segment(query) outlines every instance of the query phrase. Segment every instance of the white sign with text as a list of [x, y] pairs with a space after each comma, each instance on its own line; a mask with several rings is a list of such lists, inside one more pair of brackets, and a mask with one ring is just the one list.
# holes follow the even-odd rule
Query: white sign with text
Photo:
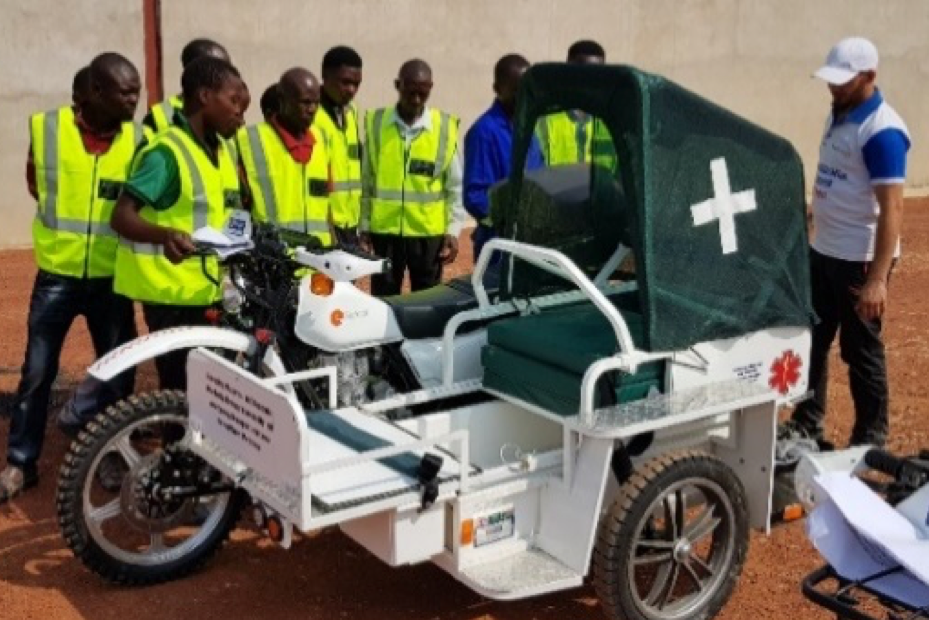
[[269, 480], [291, 489], [299, 488], [302, 461], [300, 446], [301, 436], [306, 437], [306, 425], [301, 413], [293, 401], [285, 394], [262, 384], [260, 379], [228, 361], [206, 350], [198, 349], [190, 353], [187, 369], [191, 427], [222, 448], [237, 457], [245, 465]]

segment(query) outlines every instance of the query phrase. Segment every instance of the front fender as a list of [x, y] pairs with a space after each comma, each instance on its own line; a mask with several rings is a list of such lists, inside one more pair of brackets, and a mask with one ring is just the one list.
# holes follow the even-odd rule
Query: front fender
[[[253, 352], [254, 340], [248, 335], [234, 330], [211, 327], [179, 327], [159, 331], [140, 337], [117, 348], [98, 360], [88, 369], [88, 373], [59, 413], [58, 420], [59, 427], [72, 438], [94, 414], [105, 409], [120, 397], [109, 387], [108, 382], [121, 373], [144, 362], [169, 352], [200, 347], [245, 353]], [[265, 371], [274, 376], [286, 375], [284, 364], [273, 348], [268, 348], [264, 358]], [[293, 389], [289, 386], [283, 389]]]
[[[173, 351], [198, 347], [214, 348], [247, 353], [253, 345], [253, 339], [248, 335], [234, 330], [211, 327], [179, 327], [157, 331], [137, 338], [113, 350], [96, 361], [87, 371], [90, 376], [101, 381], [108, 381], [127, 369], [137, 366], [143, 362]], [[284, 369], [274, 368], [275, 373]]]

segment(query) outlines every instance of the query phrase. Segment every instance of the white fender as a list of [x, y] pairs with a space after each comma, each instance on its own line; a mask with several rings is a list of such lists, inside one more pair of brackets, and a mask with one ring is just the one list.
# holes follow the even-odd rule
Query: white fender
[[[214, 348], [247, 353], [253, 345], [253, 340], [249, 335], [233, 330], [214, 327], [179, 327], [159, 331], [142, 336], [113, 350], [95, 362], [88, 370], [89, 375], [102, 381], [108, 381], [123, 371], [136, 366], [143, 362], [172, 351], [200, 347]], [[269, 347], [265, 362], [274, 375], [286, 374], [283, 364], [273, 349]]]

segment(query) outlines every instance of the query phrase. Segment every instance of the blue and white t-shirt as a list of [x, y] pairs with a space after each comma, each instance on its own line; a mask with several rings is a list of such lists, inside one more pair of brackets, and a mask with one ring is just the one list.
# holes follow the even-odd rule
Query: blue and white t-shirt
[[[866, 262], [873, 259], [879, 208], [873, 189], [875, 185], [904, 183], [906, 174], [906, 156], [911, 143], [907, 127], [895, 110], [883, 100], [878, 90], [872, 96], [836, 123], [830, 114], [820, 148], [820, 156], [813, 193], [813, 209], [815, 236], [812, 246], [819, 253], [842, 260]], [[899, 254], [899, 246], [894, 254]]]

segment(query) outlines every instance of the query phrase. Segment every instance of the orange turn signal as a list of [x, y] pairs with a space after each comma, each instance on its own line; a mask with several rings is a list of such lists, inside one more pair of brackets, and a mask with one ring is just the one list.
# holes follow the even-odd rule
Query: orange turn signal
[[798, 503], [787, 506], [783, 511], [783, 520], [786, 522], [797, 520], [804, 516], [803, 506]]
[[332, 294], [334, 289], [334, 283], [332, 279], [325, 275], [317, 272], [311, 275], [310, 282], [310, 290], [313, 294], [324, 297]]
[[460, 540], [461, 546], [472, 545], [474, 538], [474, 524], [473, 519], [465, 519], [461, 525], [461, 535]]

